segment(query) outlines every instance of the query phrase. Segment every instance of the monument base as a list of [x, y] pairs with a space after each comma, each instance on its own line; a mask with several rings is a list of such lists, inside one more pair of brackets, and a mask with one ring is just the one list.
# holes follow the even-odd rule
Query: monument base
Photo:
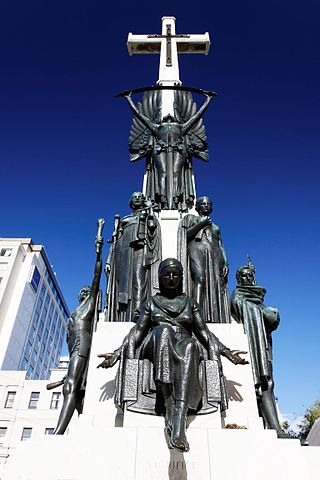
[[[22, 443], [8, 460], [0, 474], [0, 480], [87, 480], [91, 478], [107, 480], [257, 480], [287, 478], [295, 480], [316, 478], [320, 468], [319, 447], [301, 447], [298, 440], [278, 439], [274, 430], [264, 430], [257, 409], [252, 374], [250, 365], [235, 365], [222, 358], [229, 399], [229, 409], [222, 414], [218, 412], [188, 418], [187, 435], [191, 451], [184, 453], [169, 449], [165, 438], [163, 417], [118, 410], [114, 404], [114, 389], [117, 367], [105, 370], [96, 368], [99, 361], [96, 354], [112, 351], [120, 345], [132, 324], [104, 322], [102, 315], [94, 332], [89, 365], [87, 387], [83, 413], [78, 419], [75, 414], [64, 436], [43, 436], [42, 441], [34, 439]], [[212, 324], [208, 327], [229, 347], [248, 351], [247, 339], [240, 324]], [[228, 424], [237, 424], [241, 429], [229, 429]]]
[[163, 428], [144, 427], [140, 428], [129, 427], [111, 428], [84, 427], [79, 424], [68, 436], [47, 436], [41, 441], [31, 441], [23, 444], [17, 450], [11, 461], [6, 464], [1, 480], [87, 480], [94, 477], [103, 480], [254, 480], [269, 480], [273, 478], [308, 479], [315, 478], [320, 466], [319, 448], [315, 447], [301, 447], [298, 440], [278, 439], [273, 430], [239, 430], [195, 428], [187, 430], [191, 450], [187, 453], [180, 453], [174, 450], [169, 450], [165, 438]]

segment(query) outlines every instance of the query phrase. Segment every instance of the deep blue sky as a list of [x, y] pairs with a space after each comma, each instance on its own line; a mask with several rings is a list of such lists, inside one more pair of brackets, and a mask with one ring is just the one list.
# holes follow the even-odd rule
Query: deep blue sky
[[176, 15], [178, 33], [201, 33], [209, 30], [212, 43], [209, 56], [180, 56], [180, 76], [185, 85], [214, 90], [219, 93], [205, 117], [210, 150], [210, 164], [195, 162], [197, 193], [212, 196], [215, 206], [214, 219], [221, 227], [224, 242], [230, 261], [230, 286], [232, 291], [236, 268], [244, 263], [249, 251], [257, 270], [257, 281], [268, 289], [266, 303], [279, 307], [282, 319], [279, 329], [274, 335], [274, 364], [277, 393], [283, 413], [300, 413], [320, 395], [319, 370], [320, 319], [318, 310], [319, 266], [319, 128], [320, 80], [319, 3], [315, 1], [252, 1], [201, 2], [196, 10], [194, 2], [100, 1], [2, 1], [0, 11], [0, 117], [1, 211], [0, 237], [31, 236], [35, 242], [45, 245], [70, 309], [75, 308], [78, 289], [92, 277], [96, 220], [100, 215], [106, 218], [105, 238], [111, 236], [114, 213], [126, 214], [128, 199], [132, 191], [142, 188], [143, 162], [131, 166], [126, 143], [132, 117], [124, 101], [113, 96], [121, 90], [154, 84], [158, 77], [158, 56], [128, 56], [126, 46], [127, 33], [160, 33], [162, 15]]

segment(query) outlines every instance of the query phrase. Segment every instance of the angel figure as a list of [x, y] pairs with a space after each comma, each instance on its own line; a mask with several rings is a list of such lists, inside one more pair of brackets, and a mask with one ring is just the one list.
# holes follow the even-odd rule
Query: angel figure
[[195, 103], [190, 92], [179, 90], [175, 90], [174, 103], [174, 116], [169, 114], [162, 118], [161, 97], [161, 90], [153, 90], [145, 93], [142, 101], [136, 106], [131, 97], [132, 91], [123, 94], [135, 116], [132, 125], [129, 138], [129, 148], [132, 162], [143, 158], [147, 160], [147, 173], [146, 194], [161, 209], [177, 209], [181, 211], [187, 211], [194, 201], [194, 194], [192, 162], [192, 156], [207, 161], [208, 159], [208, 150], [204, 125], [201, 118], [215, 94], [214, 92], [202, 91], [206, 98], [205, 102], [198, 111]]

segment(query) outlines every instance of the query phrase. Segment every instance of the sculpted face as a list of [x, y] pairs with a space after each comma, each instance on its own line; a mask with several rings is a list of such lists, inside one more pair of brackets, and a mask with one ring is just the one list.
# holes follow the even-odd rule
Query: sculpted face
[[203, 196], [205, 197], [200, 197], [196, 202], [196, 211], [201, 215], [207, 216], [211, 214], [213, 209], [212, 206], [212, 202], [209, 197]]
[[182, 271], [173, 265], [170, 265], [164, 269], [160, 274], [160, 283], [162, 287], [166, 290], [170, 292], [178, 291], [180, 289], [182, 282]]
[[91, 292], [91, 288], [89, 287], [85, 287], [81, 289], [78, 295], [78, 299], [80, 303], [86, 299], [90, 294]]
[[142, 208], [144, 205], [145, 198], [142, 192], [134, 192], [131, 197], [130, 200], [129, 204], [132, 209], [135, 210]]
[[255, 274], [253, 270], [249, 268], [243, 268], [238, 270], [236, 277], [237, 281], [240, 286], [255, 285], [256, 283], [255, 278]]

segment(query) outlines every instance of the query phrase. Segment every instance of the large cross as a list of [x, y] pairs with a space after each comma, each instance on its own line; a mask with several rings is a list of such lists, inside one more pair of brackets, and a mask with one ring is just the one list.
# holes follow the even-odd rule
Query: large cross
[[[208, 54], [210, 44], [210, 40], [208, 32], [197, 35], [193, 34], [181, 35], [176, 35], [175, 28], [175, 17], [162, 17], [162, 35], [155, 34], [147, 35], [134, 35], [129, 32], [127, 44], [129, 54], [160, 54], [159, 77], [157, 83], [160, 85], [172, 86], [170, 85], [182, 85], [179, 76], [178, 54], [189, 53]], [[164, 90], [162, 94], [162, 115], [173, 114], [173, 91], [168, 90]]]

